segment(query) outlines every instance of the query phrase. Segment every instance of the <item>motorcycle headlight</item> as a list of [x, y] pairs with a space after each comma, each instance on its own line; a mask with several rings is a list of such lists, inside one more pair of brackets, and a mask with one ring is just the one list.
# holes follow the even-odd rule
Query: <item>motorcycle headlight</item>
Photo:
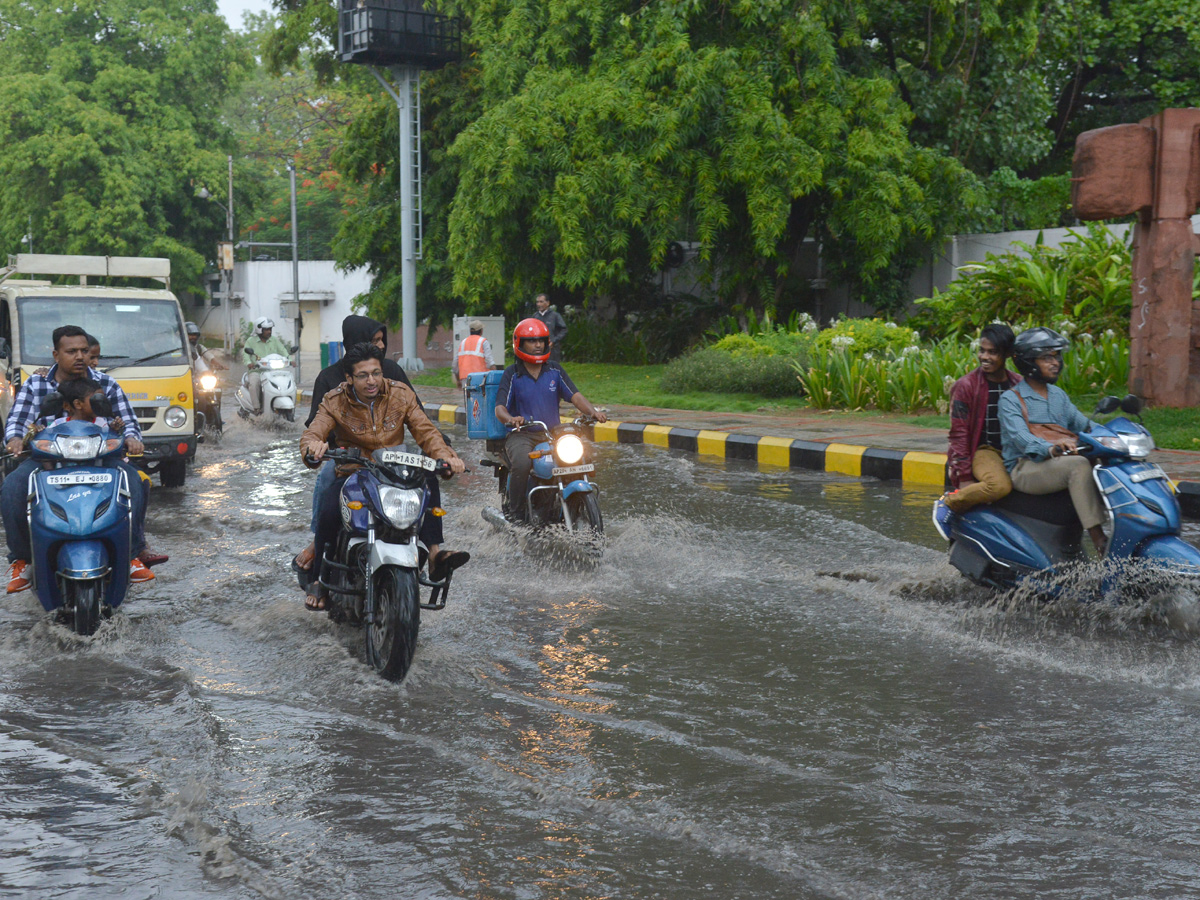
[[1124, 439], [1117, 436], [1103, 436], [1098, 438], [1099, 443], [1108, 449], [1121, 453], [1127, 453], [1129, 448]]
[[269, 369], [281, 369], [286, 367], [287, 363], [282, 360], [270, 360], [262, 363], [263, 367]]
[[381, 510], [386, 519], [395, 527], [399, 529], [405, 529], [412, 525], [420, 514], [423, 495], [423, 491], [419, 490], [389, 487], [380, 487], [379, 492]]
[[1147, 433], [1123, 434], [1124, 440], [1131, 458], [1142, 459], [1146, 458], [1152, 450], [1156, 449], [1155, 443], [1151, 435]]
[[554, 446], [554, 452], [559, 461], [565, 465], [574, 465], [582, 459], [584, 454], [584, 445], [580, 438], [573, 434], [566, 434], [558, 438]]
[[216, 376], [211, 373], [205, 373], [200, 377], [199, 382], [202, 389], [206, 391], [212, 391], [216, 388], [217, 382]]
[[180, 428], [186, 423], [187, 417], [186, 409], [176, 406], [172, 406], [164, 413], [164, 421], [167, 426], [171, 428]]
[[59, 455], [66, 459], [79, 460], [92, 459], [99, 455], [104, 440], [98, 436], [58, 436], [55, 441]]

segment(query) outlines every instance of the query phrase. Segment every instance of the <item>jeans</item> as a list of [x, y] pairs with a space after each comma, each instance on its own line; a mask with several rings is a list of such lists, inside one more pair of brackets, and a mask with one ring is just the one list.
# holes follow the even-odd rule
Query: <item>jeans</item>
[[[19, 464], [5, 479], [0, 489], [0, 515], [5, 531], [9, 563], [19, 559], [30, 561], [32, 553], [27, 513], [28, 482], [30, 474], [39, 468], [40, 463], [28, 458]], [[145, 550], [144, 525], [148, 502], [148, 487], [139, 476], [136, 469], [127, 462], [122, 462], [117, 465], [127, 475], [131, 497], [131, 554], [135, 556]]]
[[313, 492], [312, 511], [310, 530], [315, 536], [317, 529], [320, 510], [321, 499], [335, 478], [335, 465], [332, 461], [326, 460], [319, 467], [316, 481]]

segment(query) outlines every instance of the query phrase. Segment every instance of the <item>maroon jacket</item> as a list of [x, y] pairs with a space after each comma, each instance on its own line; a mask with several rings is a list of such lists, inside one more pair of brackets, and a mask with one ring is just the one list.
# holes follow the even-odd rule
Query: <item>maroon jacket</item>
[[[948, 467], [951, 484], [957, 490], [963, 481], [972, 478], [972, 458], [983, 440], [988, 398], [988, 381], [981, 369], [977, 368], [957, 381], [951, 391], [951, 421], [949, 435]], [[1021, 382], [1021, 376], [1006, 369], [1009, 388]]]

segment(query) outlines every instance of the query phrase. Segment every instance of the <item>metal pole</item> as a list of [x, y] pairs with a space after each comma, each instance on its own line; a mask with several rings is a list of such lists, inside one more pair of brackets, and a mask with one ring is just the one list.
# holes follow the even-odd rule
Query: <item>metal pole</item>
[[[295, 333], [297, 348], [300, 341], [300, 317], [299, 294], [297, 217], [295, 163], [288, 163], [290, 179], [291, 231], [292, 264], [293, 276], [293, 298], [296, 310]], [[299, 385], [301, 378], [301, 356], [298, 348], [296, 354], [296, 380]]]
[[400, 182], [402, 272], [402, 366], [419, 370], [416, 335], [417, 321], [416, 286], [416, 266], [414, 236], [414, 197], [412, 175], [413, 149], [413, 114], [412, 110], [413, 80], [418, 73], [411, 66], [398, 66], [393, 69], [398, 81], [399, 153], [398, 177]]
[[[225, 350], [232, 354], [235, 342], [233, 333], [231, 307], [232, 301], [233, 269], [229, 268], [226, 275], [226, 288], [224, 304], [225, 308]], [[228, 201], [226, 209], [227, 215], [227, 240], [232, 244], [234, 240], [233, 193], [233, 168], [232, 155], [228, 155]]]

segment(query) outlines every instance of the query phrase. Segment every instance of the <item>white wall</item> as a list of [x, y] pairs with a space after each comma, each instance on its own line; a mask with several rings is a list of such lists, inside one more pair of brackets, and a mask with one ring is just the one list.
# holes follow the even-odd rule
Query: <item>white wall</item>
[[[293, 298], [293, 264], [289, 261], [241, 261], [235, 264], [233, 287], [234, 293], [243, 295], [241, 304], [232, 308], [235, 332], [240, 332], [241, 322], [252, 322], [263, 315], [275, 320], [278, 334], [290, 341], [294, 333], [294, 320], [282, 317], [280, 303]], [[321, 301], [319, 330], [321, 342], [340, 341], [342, 320], [355, 312], [351, 302], [357, 296], [370, 288], [370, 277], [365, 267], [345, 273], [336, 270], [332, 259], [299, 262], [299, 292], [301, 301], [317, 299]], [[214, 320], [223, 311], [213, 312]]]

